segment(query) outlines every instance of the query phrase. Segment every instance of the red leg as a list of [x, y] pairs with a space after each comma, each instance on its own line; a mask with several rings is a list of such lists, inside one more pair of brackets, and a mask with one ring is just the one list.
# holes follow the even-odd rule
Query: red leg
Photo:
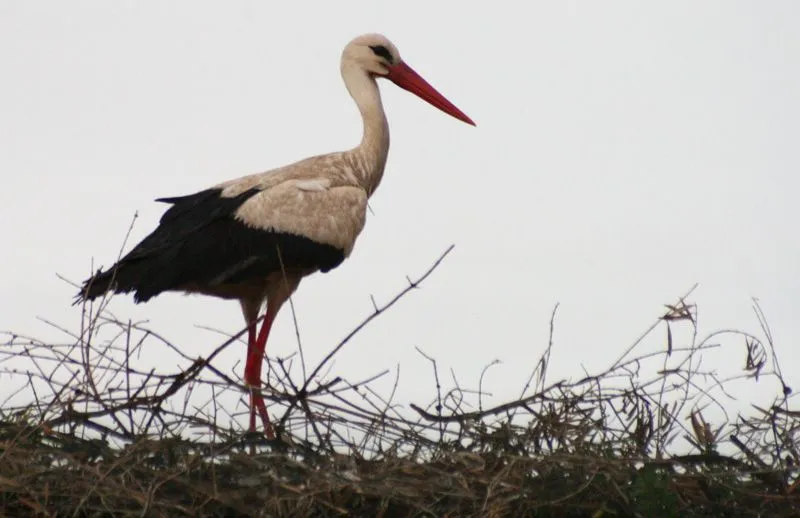
[[[251, 365], [251, 357], [254, 357], [254, 350], [256, 342], [256, 323], [254, 321], [248, 324], [248, 342], [245, 371], [245, 377], [252, 368]], [[250, 433], [255, 431], [255, 409], [251, 398], [250, 408], [249, 429]]]
[[[255, 431], [255, 415], [257, 410], [264, 427], [265, 435], [270, 439], [274, 439], [274, 433], [262, 395], [258, 392], [261, 388], [261, 372], [268, 336], [277, 312], [268, 303], [268, 309], [258, 336], [252, 345], [248, 344], [248, 353], [244, 376], [245, 382], [251, 387], [250, 422], [250, 431]], [[248, 330], [248, 337], [255, 336], [255, 325]]]
[[[255, 431], [256, 411], [259, 415], [264, 427], [264, 432], [268, 439], [274, 439], [275, 435], [266, 408], [261, 391], [261, 371], [263, 362], [265, 358], [265, 351], [271, 327], [281, 307], [298, 287], [301, 277], [296, 275], [284, 275], [270, 274], [266, 280], [265, 292], [257, 297], [241, 301], [245, 320], [249, 323], [248, 332], [248, 348], [247, 359], [244, 371], [244, 381], [251, 388], [250, 401], [250, 414], [249, 427], [250, 431]], [[256, 322], [263, 298], [267, 298], [267, 310], [260, 331], [256, 337]]]

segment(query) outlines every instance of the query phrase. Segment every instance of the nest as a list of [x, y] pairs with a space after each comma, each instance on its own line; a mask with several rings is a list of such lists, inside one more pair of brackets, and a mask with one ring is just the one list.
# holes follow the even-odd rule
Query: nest
[[[691, 291], [659, 316], [649, 330], [605, 370], [573, 380], [547, 381], [552, 339], [517, 399], [491, 407], [483, 406], [482, 379], [474, 392], [454, 381], [450, 389], [443, 388], [437, 360], [420, 351], [431, 364], [435, 394], [427, 404], [401, 405], [371, 387], [387, 371], [357, 383], [324, 374], [325, 367], [352, 336], [418, 285], [437, 267], [439, 261], [384, 306], [379, 306], [319, 364], [298, 379], [287, 358], [270, 359], [271, 376], [264, 394], [277, 421], [275, 441], [243, 431], [241, 416], [227, 413], [225, 399], [248, 397], [239, 378], [215, 366], [215, 358], [243, 334], [228, 338], [206, 358], [192, 358], [145, 326], [113, 318], [105, 302], [85, 309], [82, 330], [60, 345], [7, 332], [0, 348], [0, 372], [5, 400], [0, 409], [0, 514], [7, 516], [639, 516], [797, 516], [800, 512], [797, 465], [800, 412], [789, 409], [791, 391], [783, 379], [765, 320], [755, 304], [765, 338], [738, 331], [720, 331], [698, 339], [694, 306], [687, 301]], [[710, 412], [727, 415], [718, 395], [732, 382], [759, 383], [767, 379], [777, 388], [769, 404], [711, 423], [704, 416]], [[723, 339], [738, 342], [744, 360], [741, 375], [722, 379], [701, 367], [703, 355], [722, 346]], [[162, 372], [137, 365], [137, 351], [152, 341], [182, 357], [185, 366], [177, 372]], [[663, 350], [641, 352], [641, 343], [659, 329], [667, 330]], [[689, 339], [679, 343], [672, 335], [676, 326], [687, 327]]]

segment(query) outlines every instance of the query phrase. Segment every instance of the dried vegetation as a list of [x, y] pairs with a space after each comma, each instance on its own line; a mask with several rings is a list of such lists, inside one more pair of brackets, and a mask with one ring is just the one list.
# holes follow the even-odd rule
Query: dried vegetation
[[[0, 408], [0, 514], [7, 516], [642, 516], [800, 516], [797, 443], [800, 412], [790, 409], [791, 391], [784, 381], [765, 319], [755, 303], [761, 337], [738, 331], [719, 331], [700, 338], [690, 292], [673, 305], [609, 367], [596, 374], [580, 373], [577, 380], [548, 381], [547, 372], [553, 347], [554, 309], [550, 342], [519, 397], [497, 406], [485, 407], [482, 378], [476, 391], [463, 388], [453, 374], [447, 390], [437, 360], [420, 352], [430, 364], [435, 395], [427, 405], [402, 404], [373, 388], [377, 377], [353, 382], [326, 373], [332, 359], [353, 335], [419, 284], [438, 266], [441, 257], [428, 272], [367, 318], [318, 365], [296, 374], [298, 358], [271, 359], [269, 386], [265, 391], [280, 437], [274, 442], [242, 431], [244, 406], [219, 403], [247, 399], [240, 377], [215, 367], [215, 358], [242, 335], [229, 338], [205, 358], [194, 358], [146, 327], [111, 317], [104, 303], [84, 309], [83, 328], [64, 343], [48, 343], [7, 332], [0, 345], [0, 382], [5, 400]], [[159, 347], [181, 356], [185, 368], [173, 373], [143, 366], [140, 351]], [[703, 356], [721, 347], [741, 356], [743, 371], [722, 380]], [[776, 387], [767, 404], [746, 401], [732, 416], [733, 398], [725, 391], [731, 383], [751, 384], [759, 394]], [[664, 332], [662, 350], [642, 350], [646, 338]]]

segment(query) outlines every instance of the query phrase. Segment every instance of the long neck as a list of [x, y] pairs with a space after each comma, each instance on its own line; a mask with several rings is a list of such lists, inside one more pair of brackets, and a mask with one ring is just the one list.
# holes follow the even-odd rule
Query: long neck
[[346, 152], [358, 181], [370, 196], [375, 192], [382, 178], [387, 159], [390, 142], [388, 125], [384, 111], [379, 90], [375, 79], [358, 66], [343, 66], [342, 75], [347, 88], [358, 107], [363, 119], [363, 134], [360, 145]]

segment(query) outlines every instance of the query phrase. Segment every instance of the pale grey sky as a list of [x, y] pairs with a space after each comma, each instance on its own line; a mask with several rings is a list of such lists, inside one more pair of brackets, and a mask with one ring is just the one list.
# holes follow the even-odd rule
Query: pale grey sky
[[[113, 262], [133, 214], [140, 213], [131, 238], [136, 243], [152, 229], [165, 208], [152, 199], [194, 192], [223, 180], [276, 167], [307, 156], [348, 148], [358, 142], [362, 124], [339, 76], [339, 53], [352, 36], [381, 31], [397, 45], [404, 60], [479, 124], [476, 129], [458, 122], [389, 83], [381, 85], [393, 136], [385, 179], [371, 203], [373, 212], [351, 258], [334, 272], [305, 279], [294, 299], [307, 357], [318, 360], [371, 310], [370, 294], [384, 302], [454, 242], [456, 249], [425, 285], [359, 335], [338, 357], [336, 371], [353, 378], [401, 364], [400, 402], [427, 400], [432, 392], [430, 365], [413, 350], [418, 345], [474, 387], [483, 366], [495, 358], [504, 361], [485, 378], [497, 401], [516, 395], [546, 344], [551, 308], [560, 301], [551, 377], [578, 376], [611, 363], [673, 300], [696, 282], [702, 332], [731, 327], [759, 331], [749, 297], [758, 296], [768, 317], [788, 380], [799, 387], [800, 339], [800, 241], [797, 237], [800, 151], [800, 5], [796, 2], [675, 1], [670, 3], [612, 2], [317, 2], [314, 7], [288, 2], [17, 2], [0, 0], [0, 170], [5, 186], [0, 193], [3, 244], [0, 327], [43, 337], [61, 337], [36, 319], [39, 315], [77, 330], [80, 310], [70, 305], [74, 290], [56, 278], [56, 272], [77, 281], [89, 274], [91, 260], [106, 266]], [[119, 296], [111, 306], [117, 316], [148, 320], [172, 341], [206, 355], [221, 339], [196, 324], [236, 332], [243, 326], [237, 303], [167, 294], [143, 306]], [[285, 356], [297, 347], [288, 306], [275, 326], [267, 351]], [[737, 373], [744, 361], [741, 341], [735, 340], [710, 365], [725, 373]], [[243, 346], [225, 352], [221, 367], [244, 359]], [[663, 347], [662, 332], [651, 347]]]

